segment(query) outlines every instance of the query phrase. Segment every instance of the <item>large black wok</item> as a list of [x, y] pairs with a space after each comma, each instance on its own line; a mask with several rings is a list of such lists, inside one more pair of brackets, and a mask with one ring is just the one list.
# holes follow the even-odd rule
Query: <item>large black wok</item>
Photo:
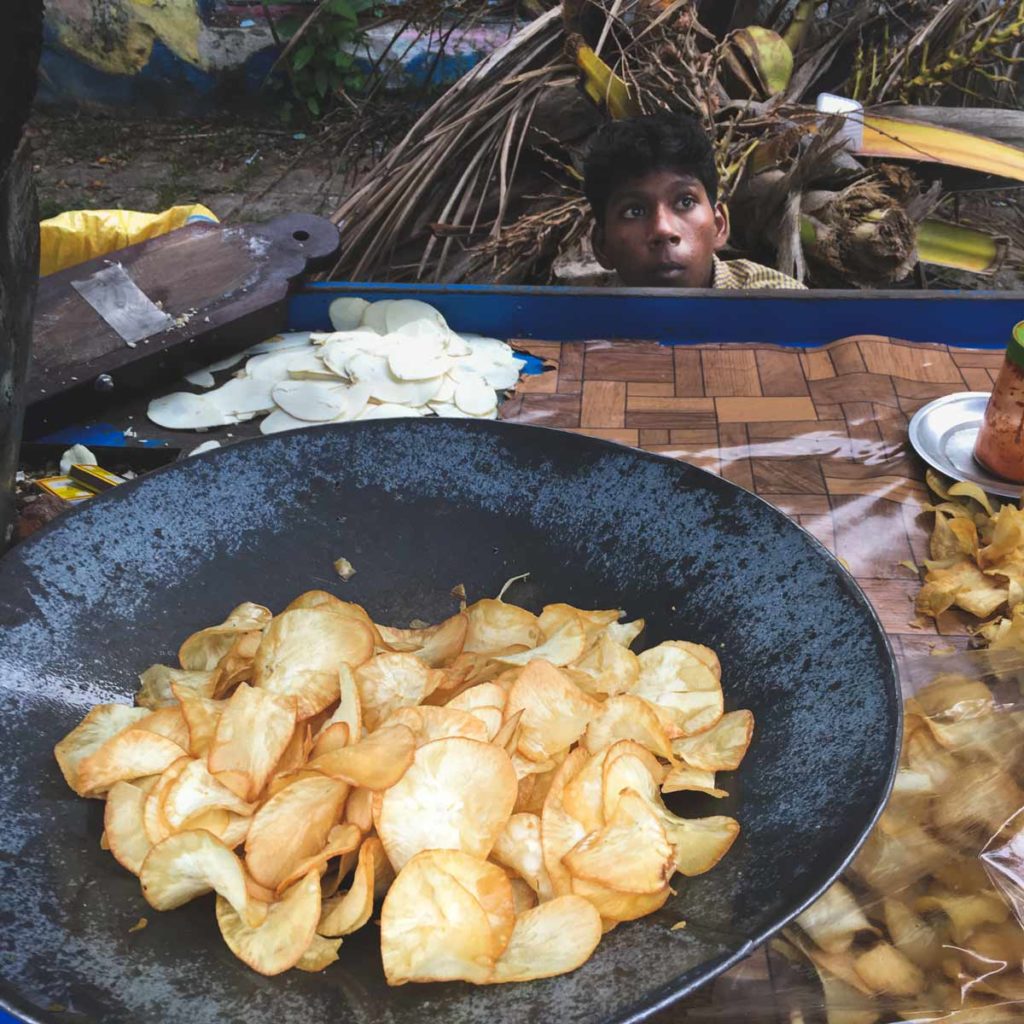
[[[30, 1021], [160, 1022], [164, 1024], [421, 1024], [530, 1024], [637, 1021], [708, 980], [783, 925], [828, 886], [869, 831], [888, 793], [897, 752], [900, 708], [892, 656], [876, 618], [858, 587], [817, 542], [764, 502], [737, 487], [687, 465], [566, 433], [483, 422], [405, 419], [316, 429], [250, 442], [176, 465], [86, 504], [0, 560], [0, 1001]], [[731, 813], [743, 823], [740, 840], [716, 870], [683, 884], [661, 912], [609, 933], [589, 963], [569, 976], [522, 985], [475, 988], [465, 984], [385, 986], [375, 925], [344, 941], [339, 962], [320, 975], [258, 976], [235, 959], [219, 938], [210, 897], [163, 915], [145, 905], [137, 882], [99, 848], [102, 804], [73, 796], [52, 760], [51, 747], [97, 701], [130, 700], [138, 672], [156, 660], [171, 661], [180, 639], [247, 599], [278, 609], [304, 589], [325, 588], [365, 605], [378, 621], [436, 620], [456, 608], [452, 585], [463, 582], [470, 599], [496, 594], [506, 577], [531, 573], [508, 597], [533, 609], [558, 599], [586, 607], [619, 606], [648, 621], [640, 646], [680, 637], [711, 645], [721, 654], [727, 708], [750, 707], [757, 721], [754, 743], [740, 771], [720, 776], [729, 799], [696, 798], [674, 805], [687, 814]], [[343, 585], [331, 566], [342, 555], [358, 572]], [[128, 933], [141, 915], [149, 927]]]

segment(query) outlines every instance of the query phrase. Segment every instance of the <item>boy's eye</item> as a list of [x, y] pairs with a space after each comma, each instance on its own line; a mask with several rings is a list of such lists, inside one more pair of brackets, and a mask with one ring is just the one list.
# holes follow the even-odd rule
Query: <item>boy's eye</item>
[[697, 205], [695, 198], [690, 195], [684, 195], [677, 200], [677, 206], [682, 209], [687, 210], [691, 209]]
[[634, 219], [644, 217], [644, 209], [642, 205], [634, 203], [629, 205], [623, 209], [622, 214], [626, 219]]

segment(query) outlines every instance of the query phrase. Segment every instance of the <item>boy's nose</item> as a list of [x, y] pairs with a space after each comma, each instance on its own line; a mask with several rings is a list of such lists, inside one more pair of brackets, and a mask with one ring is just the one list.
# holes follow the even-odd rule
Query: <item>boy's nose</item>
[[674, 244], [679, 241], [680, 235], [676, 221], [670, 208], [664, 204], [659, 204], [655, 208], [651, 228], [651, 241], [658, 244], [668, 242]]

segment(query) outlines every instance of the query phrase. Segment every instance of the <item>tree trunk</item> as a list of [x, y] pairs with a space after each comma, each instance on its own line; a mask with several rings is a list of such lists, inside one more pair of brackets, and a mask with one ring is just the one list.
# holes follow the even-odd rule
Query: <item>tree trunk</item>
[[13, 484], [22, 428], [24, 385], [28, 369], [34, 298], [38, 272], [38, 219], [27, 144], [20, 141], [34, 95], [41, 40], [42, 0], [14, 0], [14, 9], [5, 12], [5, 29], [0, 35], [0, 96], [4, 97], [0, 110], [0, 553], [10, 544], [14, 528]]

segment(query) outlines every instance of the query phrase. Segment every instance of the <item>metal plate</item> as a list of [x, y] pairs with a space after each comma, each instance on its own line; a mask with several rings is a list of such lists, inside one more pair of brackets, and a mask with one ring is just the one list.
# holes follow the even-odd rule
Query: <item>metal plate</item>
[[[87, 502], [0, 560], [0, 749], [6, 772], [0, 791], [0, 999], [31, 1021], [188, 1024], [423, 1024], [636, 1022], [715, 976], [770, 935], [828, 886], [872, 827], [889, 792], [898, 753], [901, 707], [891, 652], [875, 615], [854, 581], [814, 539], [754, 494], [686, 464], [568, 433], [496, 423], [430, 419], [372, 422], [306, 430], [244, 443], [176, 464]], [[736, 846], [711, 874], [677, 882], [678, 892], [660, 912], [607, 934], [592, 959], [572, 975], [528, 984], [477, 988], [464, 984], [385, 986], [375, 925], [345, 940], [340, 961], [323, 973], [260, 977], [235, 960], [219, 937], [209, 897], [165, 915], [150, 910], [133, 879], [99, 848], [103, 805], [73, 797], [53, 762], [51, 748], [94, 702], [130, 699], [138, 672], [156, 660], [171, 661], [180, 639], [247, 599], [278, 609], [305, 588], [325, 588], [366, 606], [378, 621], [406, 625], [413, 618], [436, 620], [458, 607], [450, 588], [462, 581], [471, 599], [496, 593], [508, 576], [531, 573], [508, 597], [533, 609], [559, 599], [588, 607], [619, 606], [648, 620], [641, 647], [678, 637], [709, 644], [721, 654], [727, 708], [751, 707], [757, 719], [754, 743], [740, 771], [720, 775], [727, 800], [692, 795], [671, 805], [687, 815], [733, 814], [744, 826]], [[347, 585], [338, 580], [331, 563], [343, 555], [358, 571]], [[128, 934], [141, 915], [150, 926]]]
[[919, 455], [936, 470], [957, 480], [975, 482], [988, 493], [1016, 499], [1021, 496], [1021, 487], [991, 474], [974, 459], [973, 450], [990, 396], [989, 392], [965, 392], [942, 397], [922, 407], [913, 417], [908, 428], [910, 442]]

